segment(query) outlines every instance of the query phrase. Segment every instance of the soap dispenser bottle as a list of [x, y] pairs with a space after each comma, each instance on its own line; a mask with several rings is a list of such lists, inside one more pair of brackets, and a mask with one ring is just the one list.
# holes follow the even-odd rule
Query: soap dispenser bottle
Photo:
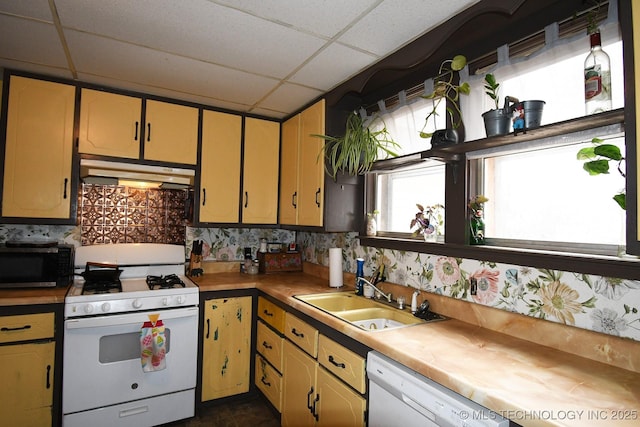
[[416, 290], [412, 295], [411, 306], [411, 313], [415, 314], [417, 311], [417, 298], [419, 294], [419, 291]]
[[364, 259], [362, 258], [357, 258], [356, 260], [357, 264], [355, 290], [355, 294], [358, 295], [363, 295], [363, 287], [364, 285], [363, 282], [359, 279], [364, 277], [364, 271], [363, 273], [364, 265]]

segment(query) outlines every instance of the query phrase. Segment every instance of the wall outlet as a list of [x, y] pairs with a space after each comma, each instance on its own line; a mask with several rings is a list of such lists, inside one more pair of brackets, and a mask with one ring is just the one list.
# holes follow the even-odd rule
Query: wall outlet
[[471, 278], [470, 281], [470, 294], [472, 295], [476, 295], [477, 293], [477, 279], [475, 278]]

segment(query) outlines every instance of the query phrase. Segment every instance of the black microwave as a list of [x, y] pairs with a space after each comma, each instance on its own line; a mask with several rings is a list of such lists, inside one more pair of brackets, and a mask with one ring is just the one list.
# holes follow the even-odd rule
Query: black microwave
[[74, 276], [74, 261], [75, 249], [74, 245], [60, 244], [53, 242], [24, 242], [8, 241], [5, 245], [0, 247], [0, 288], [60, 287], [66, 286], [72, 283]]

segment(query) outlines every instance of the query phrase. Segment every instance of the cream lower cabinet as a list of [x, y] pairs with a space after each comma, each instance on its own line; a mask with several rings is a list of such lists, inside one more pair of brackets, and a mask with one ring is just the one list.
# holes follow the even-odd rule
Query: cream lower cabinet
[[[285, 340], [283, 350], [283, 381], [282, 426], [365, 426], [366, 399], [348, 385], [347, 381], [357, 383], [361, 393], [365, 392], [364, 383], [365, 379], [364, 358], [356, 355], [335, 342], [322, 335], [316, 330], [290, 313], [286, 313], [285, 328]], [[327, 364], [339, 370], [333, 374], [326, 369]], [[346, 377], [357, 377], [355, 381], [341, 375], [343, 370], [350, 373]], [[328, 350], [323, 350], [326, 345]], [[353, 355], [344, 358], [348, 354]]]
[[[17, 427], [52, 426], [53, 383], [55, 354], [54, 329], [54, 313], [49, 313], [8, 316], [0, 316], [0, 376], [4, 384], [0, 388], [0, 410], [2, 425]], [[38, 339], [38, 342], [24, 342]]]
[[4, 149], [4, 172], [2, 194], [2, 217], [71, 219], [71, 201], [77, 192], [72, 191], [72, 166], [75, 96], [75, 88], [69, 85], [15, 76], [9, 78], [9, 97], [7, 113], [6, 142]]
[[250, 384], [252, 304], [252, 296], [209, 299], [204, 301], [203, 347], [202, 362], [202, 392], [201, 401], [206, 401], [248, 392]]

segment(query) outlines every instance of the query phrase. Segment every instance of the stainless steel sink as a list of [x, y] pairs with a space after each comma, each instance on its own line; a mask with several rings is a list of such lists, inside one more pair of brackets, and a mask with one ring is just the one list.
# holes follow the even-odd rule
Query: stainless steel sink
[[303, 295], [297, 295], [296, 298], [314, 307], [324, 311], [353, 325], [368, 331], [376, 331], [394, 329], [423, 323], [427, 321], [414, 316], [408, 312], [375, 300], [365, 298], [349, 292], [341, 292], [337, 293], [327, 293]]

